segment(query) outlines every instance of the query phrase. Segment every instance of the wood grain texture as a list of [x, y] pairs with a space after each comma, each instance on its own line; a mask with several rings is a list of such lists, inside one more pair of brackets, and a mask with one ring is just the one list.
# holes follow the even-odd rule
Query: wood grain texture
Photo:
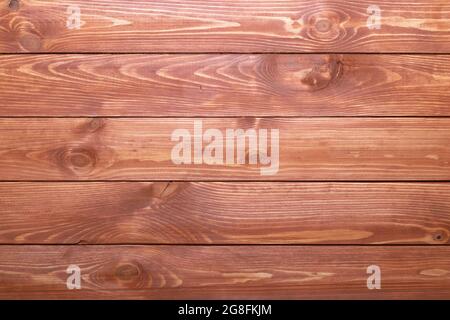
[[[391, 180], [399, 181], [424, 180], [445, 181], [450, 180], [450, 119], [444, 118], [425, 119], [421, 118], [406, 119], [390, 118], [351, 119], [333, 118], [307, 119], [272, 119], [250, 118], [228, 119], [202, 119], [203, 132], [210, 128], [216, 128], [224, 134], [227, 129], [279, 129], [279, 171], [273, 175], [263, 175], [261, 170], [271, 165], [249, 164], [249, 148], [246, 142], [246, 164], [230, 164], [226, 165], [188, 164], [176, 164], [172, 162], [171, 151], [180, 141], [171, 141], [172, 132], [177, 129], [185, 129], [194, 135], [194, 119], [53, 119], [0, 119], [0, 180], [6, 181], [23, 180], [266, 180], [333, 180], [346, 181]], [[234, 139], [225, 139], [224, 145]], [[272, 143], [268, 138], [269, 149]], [[203, 151], [209, 143], [205, 142]]]
[[[379, 299], [450, 299], [450, 247], [384, 247], [322, 246], [318, 247], [298, 246], [237, 246], [219, 246], [213, 247], [193, 246], [0, 246], [0, 298], [66, 298], [85, 299], [89, 298], [182, 299], [264, 299], [268, 298], [285, 299], [330, 299], [360, 299], [364, 298]], [[66, 289], [67, 267], [72, 264], [79, 265], [82, 275], [81, 290], [70, 290]], [[379, 265], [382, 273], [382, 290], [367, 290], [367, 267], [374, 264]]]
[[250, 55], [228, 54], [210, 55], [8, 55], [0, 56], [0, 116], [191, 116], [450, 116], [450, 57], [442, 55], [296, 55], [278, 55], [274, 54]]
[[[0, 0], [0, 299], [396, 299], [450, 299], [450, 55], [450, 2], [446, 0], [359, 0], [258, 0]], [[226, 129], [261, 132], [269, 128], [268, 147], [271, 161], [277, 161], [270, 129], [279, 131], [279, 162], [274, 175], [264, 175], [270, 165], [256, 140], [240, 154], [246, 161], [238, 163], [235, 137], [227, 138]], [[180, 141], [171, 136], [177, 130], [189, 135], [189, 148], [202, 141], [203, 145], [189, 153], [195, 164], [176, 164], [170, 154]], [[68, 265], [81, 266], [82, 290], [68, 290], [66, 286]], [[367, 289], [368, 266], [381, 266], [382, 290]], [[381, 7], [380, 29], [369, 29], [367, 24], [372, 4]], [[207, 164], [201, 155], [211, 149], [211, 142], [217, 142], [214, 154], [221, 163]], [[74, 28], [73, 7], [80, 8], [81, 25]], [[234, 143], [231, 164], [227, 156], [230, 142]], [[207, 129], [217, 140], [203, 136]]]
[[[389, 0], [331, 1], [286, 0], [282, 1], [266, 0], [227, 0], [218, 2], [203, 0], [159, 0], [155, 1], [139, 0], [0, 0], [0, 52], [221, 52], [416, 52], [450, 52], [450, 3], [446, 0], [398, 0], [394, 2]], [[368, 7], [375, 4], [379, 6], [382, 14], [381, 29], [370, 30], [366, 25], [369, 18]], [[81, 29], [68, 29], [67, 22], [69, 15], [67, 10], [70, 5], [77, 5], [81, 10]]]
[[142, 183], [95, 183], [0, 183], [0, 244], [243, 244], [448, 244], [450, 233], [450, 184], [432, 183], [199, 183], [174, 182]]

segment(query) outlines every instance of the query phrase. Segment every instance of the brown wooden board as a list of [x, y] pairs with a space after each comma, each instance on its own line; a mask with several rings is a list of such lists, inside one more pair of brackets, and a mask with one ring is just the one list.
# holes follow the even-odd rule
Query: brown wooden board
[[[310, 299], [388, 299], [434, 299], [450, 299], [450, 247], [364, 247], [342, 246], [150, 246], [0, 246], [0, 298], [54, 298], [97, 299], [101, 298], [168, 299], [220, 299], [224, 298], [241, 299], [295, 298]], [[77, 265], [81, 272], [81, 289], [67, 290], [67, 267]], [[367, 267], [377, 265], [381, 272], [381, 289], [369, 290], [367, 284]]]
[[[450, 181], [450, 119], [400, 119], [396, 118], [364, 119], [321, 118], [317, 119], [266, 119], [254, 118], [220, 119], [55, 119], [0, 119], [0, 181], [21, 180], [204, 180], [278, 180], [313, 181], [321, 180], [358, 181], [386, 180], [405, 181], [425, 180]], [[254, 147], [249, 148], [250, 139], [245, 139], [245, 147], [237, 151], [238, 139], [234, 138], [239, 128], [243, 134], [249, 129], [255, 129]], [[266, 130], [265, 152], [259, 145], [264, 136], [262, 130]], [[217, 129], [212, 137], [206, 138], [205, 133], [209, 129]], [[272, 158], [265, 165], [263, 156], [267, 154]], [[217, 160], [219, 164], [210, 164], [207, 159]], [[226, 133], [228, 129], [232, 130], [228, 140]], [[278, 131], [278, 162], [276, 155]], [[252, 155], [256, 157], [251, 165], [250, 159]], [[240, 153], [242, 160], [236, 159]], [[213, 140], [215, 148], [210, 147]], [[190, 135], [181, 137], [181, 133]], [[202, 137], [204, 141], [200, 148]]]
[[[158, 0], [154, 1], [140, 0], [0, 0], [0, 52], [16, 53], [21, 52], [319, 52], [411, 52], [450, 53], [450, 3], [446, 0], [393, 1], [387, 0], [332, 1], [286, 0], [281, 1], [267, 0], [225, 0], [220, 2], [203, 0]], [[80, 13], [79, 20], [73, 15]]]
[[308, 55], [250, 54], [148, 55], [144, 54], [90, 55], [69, 55], [0, 55], [0, 116], [142, 116], [153, 117], [176, 116], [180, 117], [209, 116], [352, 116], [450, 116], [450, 55], [388, 55], [346, 54]]
[[436, 183], [270, 183], [266, 182], [246, 183], [212, 183], [190, 182], [124, 183], [111, 182], [107, 183], [0, 183], [0, 244], [181, 244], [407, 244], [448, 244], [450, 233], [450, 184]]

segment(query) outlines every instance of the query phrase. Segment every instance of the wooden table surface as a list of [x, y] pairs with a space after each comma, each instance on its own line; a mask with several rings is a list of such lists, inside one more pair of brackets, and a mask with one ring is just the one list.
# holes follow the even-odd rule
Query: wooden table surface
[[[446, 0], [314, 0], [153, 0], [0, 0], [0, 299], [450, 299], [450, 2]], [[72, 266], [79, 267], [80, 288], [69, 288]], [[173, 158], [178, 141], [190, 141], [183, 145], [182, 162]], [[239, 136], [229, 138], [228, 131], [243, 134], [243, 149], [240, 159]], [[369, 286], [373, 275], [380, 276], [381, 287]], [[380, 272], [369, 272], [374, 265]]]

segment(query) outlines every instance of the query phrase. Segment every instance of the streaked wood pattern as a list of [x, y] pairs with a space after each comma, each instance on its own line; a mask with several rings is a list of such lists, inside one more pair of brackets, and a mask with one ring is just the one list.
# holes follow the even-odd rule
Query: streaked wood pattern
[[8, 55], [0, 56], [0, 116], [219, 116], [450, 116], [450, 57], [442, 55], [296, 55], [276, 55], [271, 54], [255, 55], [229, 54], [209, 55]]
[[[233, 246], [205, 247], [199, 246], [0, 246], [0, 298], [66, 298], [85, 299], [89, 298], [186, 299], [202, 298], [207, 299], [227, 298], [236, 299], [297, 298], [310, 299], [314, 298], [357, 299], [365, 298], [378, 299], [386, 298], [403, 299], [450, 299], [450, 247], [413, 247], [281, 246]], [[67, 290], [66, 285], [66, 268], [74, 263], [81, 268], [82, 275], [81, 290]], [[380, 290], [367, 290], [367, 267], [374, 264], [381, 268], [382, 282]]]
[[186, 182], [126, 183], [109, 182], [105, 183], [0, 183], [0, 244], [133, 244], [325, 244], [448, 244], [450, 233], [450, 184], [432, 183], [249, 183], [190, 183]]
[[[286, 0], [282, 1], [266, 0], [225, 0], [220, 2], [203, 0], [157, 0], [153, 1], [141, 0], [0, 0], [0, 52], [221, 52], [430, 52], [450, 52], [450, 3], [445, 0], [398, 0], [394, 2], [389, 0], [332, 1]], [[367, 27], [368, 7], [375, 4], [382, 9], [381, 30], [371, 30]], [[81, 29], [67, 29], [67, 7], [78, 4], [81, 10]]]
[[[258, 0], [0, 0], [0, 299], [88, 299], [235, 299], [450, 299], [450, 55], [450, 2], [446, 0], [360, 0]], [[178, 142], [171, 137], [174, 130], [187, 129], [195, 143], [194, 123], [223, 134], [223, 164], [174, 164], [170, 154]], [[226, 130], [273, 129], [280, 131], [279, 167], [274, 175], [263, 175], [270, 163], [247, 164], [258, 156], [256, 141], [242, 153], [245, 163], [228, 161]], [[79, 265], [82, 272], [82, 290], [67, 290], [68, 265]], [[381, 266], [381, 290], [367, 289], [368, 266]], [[373, 4], [381, 8], [381, 29], [371, 29], [367, 24]], [[80, 6], [81, 28], [71, 28], [70, 7]], [[191, 151], [192, 159], [211, 147], [212, 139], [205, 137], [200, 151]], [[275, 148], [269, 139], [268, 147], [272, 160]]]
[[203, 119], [203, 130], [210, 128], [220, 129], [224, 135], [227, 128], [279, 129], [280, 139], [280, 166], [277, 175], [261, 175], [261, 168], [270, 166], [255, 164], [239, 164], [221, 165], [189, 164], [177, 165], [171, 161], [171, 151], [178, 142], [171, 142], [171, 134], [176, 129], [187, 129], [194, 134], [194, 119], [56, 119], [0, 119], [0, 180], [180, 180], [339, 180], [343, 181], [366, 180], [450, 180], [450, 119], [445, 118], [423, 119], [419, 118], [407, 119], [388, 118], [376, 119], [353, 119], [331, 118], [309, 119], [270, 119], [250, 118], [228, 119]]

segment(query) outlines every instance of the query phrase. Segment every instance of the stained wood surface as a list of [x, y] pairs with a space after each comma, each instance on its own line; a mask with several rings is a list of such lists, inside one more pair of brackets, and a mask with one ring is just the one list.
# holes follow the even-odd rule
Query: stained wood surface
[[[323, 118], [317, 119], [270, 119], [250, 118], [228, 119], [201, 119], [203, 132], [209, 128], [218, 128], [225, 135], [226, 129], [279, 129], [279, 171], [273, 175], [262, 175], [262, 169], [271, 167], [260, 163], [249, 165], [248, 142], [246, 164], [231, 164], [227, 165], [187, 164], [175, 164], [171, 156], [172, 150], [180, 141], [171, 141], [172, 132], [177, 129], [186, 129], [194, 135], [194, 119], [55, 119], [0, 119], [0, 180], [204, 180], [329, 180], [352, 181], [393, 180], [400, 181], [423, 180], [445, 181], [450, 180], [450, 119], [445, 118], [431, 119], [400, 119], [396, 118], [364, 119]], [[205, 140], [203, 150], [209, 143]], [[272, 140], [268, 139], [269, 150]]]
[[191, 183], [184, 182], [131, 183], [4, 183], [0, 184], [0, 244], [118, 244], [122, 243], [151, 244], [385, 244], [448, 244], [450, 233], [450, 184], [432, 183]]
[[8, 55], [0, 56], [0, 116], [184, 116], [411, 116], [450, 116], [450, 57], [442, 55], [343, 55], [339, 54], [321, 55], [276, 55], [271, 54], [255, 55], [232, 54], [206, 55]]
[[[66, 298], [85, 299], [89, 298], [190, 299], [202, 298], [207, 299], [230, 298], [234, 299], [295, 298], [311, 299], [315, 298], [356, 299], [366, 298], [377, 299], [395, 298], [450, 299], [450, 247], [361, 247], [323, 246], [317, 247], [299, 246], [240, 246], [236, 247], [222, 246], [217, 247], [189, 246], [0, 246], [0, 298]], [[77, 264], [82, 270], [81, 290], [70, 290], [66, 288], [67, 266]], [[367, 285], [367, 267], [375, 264], [381, 268], [382, 290], [368, 290]]]
[[[450, 55], [450, 2], [446, 0], [313, 1], [303, 0], [186, 0], [0, 0], [0, 299], [102, 299], [333, 299], [450, 299]], [[173, 131], [187, 129], [193, 142], [208, 129], [218, 129], [224, 137], [227, 129], [269, 129], [268, 150], [274, 161], [269, 130], [279, 130], [279, 167], [275, 175], [261, 175], [271, 164], [247, 164], [253, 154], [247, 144], [244, 164], [215, 164], [175, 164], [170, 154], [179, 141], [172, 141]], [[82, 290], [67, 290], [68, 265], [81, 266]], [[368, 290], [366, 269], [371, 265], [381, 266], [381, 290]], [[380, 29], [370, 29], [368, 25], [373, 4], [381, 9]], [[75, 29], [73, 20], [74, 6], [80, 9], [81, 25]], [[201, 134], [194, 133], [194, 122], [203, 126]], [[205, 153], [210, 142], [205, 137], [201, 149]], [[224, 163], [228, 140], [223, 140]]]
[[[258, 1], [240, 0], [227, 0], [218, 2], [203, 0], [190, 0], [181, 2], [177, 0], [159, 0], [155, 1], [139, 0], [1, 0], [0, 5], [0, 52], [239, 52], [432, 52], [450, 52], [450, 3], [445, 0], [399, 0], [394, 2], [389, 0], [331, 1], [287, 0], [283, 1], [263, 0]], [[372, 30], [366, 25], [370, 15], [369, 7], [375, 4], [381, 9], [381, 28]], [[78, 5], [82, 13], [80, 29], [71, 29], [66, 26], [72, 24], [68, 7]]]

